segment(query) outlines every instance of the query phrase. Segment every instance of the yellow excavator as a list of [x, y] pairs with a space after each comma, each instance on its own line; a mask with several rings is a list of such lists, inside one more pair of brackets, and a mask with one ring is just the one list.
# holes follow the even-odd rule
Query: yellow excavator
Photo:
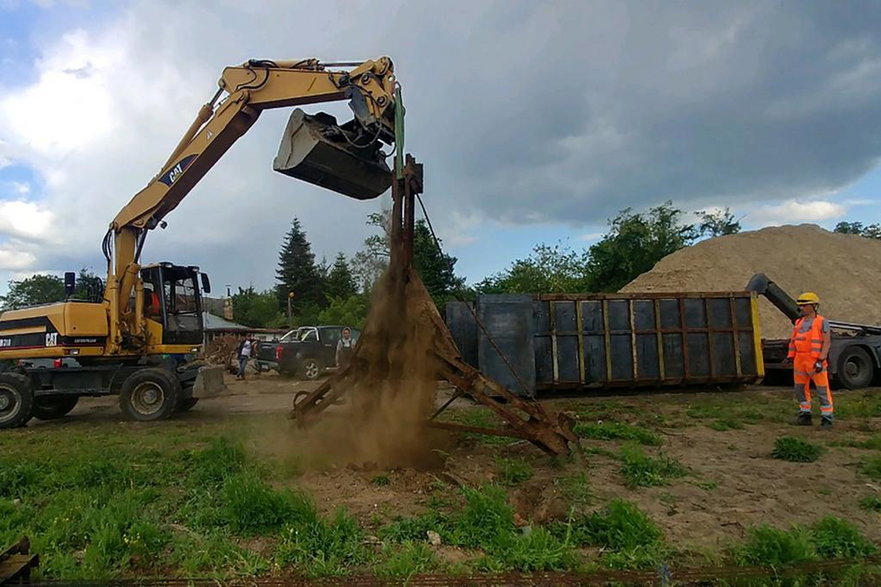
[[[298, 108], [291, 114], [273, 165], [274, 170], [359, 200], [377, 198], [390, 187], [394, 177], [382, 148], [395, 146], [395, 113], [400, 94], [391, 59], [384, 57], [370, 61], [326, 63], [313, 59], [294, 61], [251, 60], [241, 65], [224, 68], [216, 94], [203, 107], [158, 174], [113, 218], [102, 244], [107, 263], [107, 281], [92, 289], [91, 299], [71, 299], [76, 286], [74, 273], [65, 274], [66, 301], [0, 313], [0, 361], [16, 366], [0, 372], [0, 429], [22, 426], [32, 418], [53, 419], [66, 415], [82, 396], [119, 395], [120, 407], [129, 418], [141, 421], [161, 420], [192, 407], [200, 398], [215, 395], [223, 388], [221, 367], [209, 367], [196, 360], [203, 340], [202, 293], [210, 293], [209, 279], [198, 267], [164, 262], [141, 265], [141, 253], [149, 231], [166, 225], [164, 220], [239, 137], [249, 130], [263, 110], [347, 100], [355, 117], [342, 125], [327, 113], [307, 114]], [[34, 366], [35, 361], [50, 363], [44, 367]]]

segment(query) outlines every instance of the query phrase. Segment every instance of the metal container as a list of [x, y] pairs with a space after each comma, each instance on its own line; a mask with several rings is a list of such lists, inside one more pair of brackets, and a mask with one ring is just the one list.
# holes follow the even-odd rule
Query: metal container
[[[514, 392], [523, 395], [534, 395], [537, 391], [703, 385], [755, 383], [764, 376], [764, 371], [756, 294], [748, 292], [713, 292], [709, 293], [619, 294], [574, 294], [519, 296], [482, 295], [477, 298], [476, 309], [484, 328], [475, 322], [473, 313], [460, 303], [448, 305], [447, 318], [459, 349], [473, 349], [472, 332], [477, 331], [478, 351], [476, 359], [463, 353], [463, 358], [492, 378], [504, 383]], [[525, 386], [519, 384], [518, 378], [527, 380]], [[505, 361], [500, 357], [496, 347], [505, 355]]]

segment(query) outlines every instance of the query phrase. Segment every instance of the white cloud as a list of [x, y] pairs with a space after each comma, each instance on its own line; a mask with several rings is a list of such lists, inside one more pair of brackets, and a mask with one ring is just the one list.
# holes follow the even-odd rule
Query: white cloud
[[0, 244], [0, 270], [22, 270], [31, 267], [36, 261], [36, 255], [32, 252], [24, 250], [20, 243], [12, 242]]
[[748, 215], [749, 223], [757, 225], [790, 224], [804, 222], [814, 222], [835, 219], [844, 216], [847, 211], [847, 207], [841, 204], [822, 200], [804, 200], [790, 199], [777, 204], [761, 206]]
[[580, 241], [586, 242], [590, 242], [595, 241], [603, 237], [606, 233], [598, 232], [591, 232], [593, 233], [588, 233], [580, 235], [576, 238]]
[[39, 204], [31, 202], [17, 200], [15, 201], [0, 201], [0, 235], [10, 236], [39, 241], [51, 241], [53, 236], [52, 230], [56, 227], [54, 214]]

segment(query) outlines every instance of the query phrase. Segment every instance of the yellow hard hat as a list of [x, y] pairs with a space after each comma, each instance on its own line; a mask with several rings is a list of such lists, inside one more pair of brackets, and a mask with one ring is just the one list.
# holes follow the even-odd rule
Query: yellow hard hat
[[796, 302], [799, 306], [803, 305], [818, 304], [820, 303], [820, 298], [816, 293], [812, 292], [805, 292], [800, 295]]

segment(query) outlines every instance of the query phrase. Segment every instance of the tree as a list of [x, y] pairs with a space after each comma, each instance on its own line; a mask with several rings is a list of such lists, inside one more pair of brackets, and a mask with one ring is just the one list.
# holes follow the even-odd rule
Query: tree
[[367, 295], [355, 293], [346, 297], [337, 297], [331, 298], [329, 305], [318, 314], [318, 318], [321, 324], [330, 324], [345, 325], [362, 328], [366, 319], [369, 307]]
[[837, 224], [834, 229], [834, 232], [859, 235], [868, 238], [881, 239], [881, 225], [876, 223], [865, 226], [860, 222], [846, 222], [842, 221]]
[[290, 229], [286, 235], [279, 256], [278, 268], [276, 273], [277, 287], [277, 298], [281, 307], [286, 308], [290, 291], [294, 293], [292, 304], [293, 309], [296, 313], [300, 313], [308, 306], [320, 306], [325, 302], [321, 289], [321, 280], [315, 261], [314, 253], [299, 220], [294, 217]]
[[639, 275], [651, 269], [660, 259], [690, 244], [698, 236], [694, 226], [681, 223], [682, 212], [669, 201], [652, 209], [646, 214], [635, 213], [631, 208], [624, 209], [610, 223], [611, 229], [600, 241], [590, 247], [587, 265], [587, 284], [590, 291], [599, 292], [615, 292]]
[[4, 296], [0, 296], [0, 301], [4, 310], [15, 309], [41, 304], [61, 301], [65, 299], [63, 280], [58, 276], [42, 274], [38, 274], [20, 281], [12, 280], [8, 282], [9, 292]]
[[273, 291], [256, 292], [252, 286], [246, 289], [239, 287], [237, 293], [232, 296], [233, 314], [236, 322], [251, 327], [273, 327], [284, 324], [284, 319], [279, 307], [277, 296]]
[[428, 291], [434, 300], [439, 306], [448, 301], [450, 297], [464, 286], [464, 279], [455, 275], [454, 268], [457, 259], [443, 252], [440, 246], [441, 240], [435, 241], [425, 220], [419, 219], [414, 224], [413, 263]]
[[365, 225], [377, 228], [378, 232], [367, 237], [364, 242], [362, 250], [358, 251], [353, 258], [351, 265], [353, 275], [362, 292], [369, 292], [387, 268], [390, 257], [390, 223], [391, 213], [388, 209], [378, 213], [370, 213]]
[[717, 211], [704, 210], [695, 212], [701, 221], [697, 228], [700, 236], [716, 237], [738, 233], [741, 229], [741, 226], [727, 207], [723, 210], [715, 210]]
[[333, 264], [328, 270], [324, 279], [324, 294], [328, 300], [335, 298], [347, 298], [353, 295], [357, 292], [357, 286], [351, 269], [343, 253], [339, 251]]
[[532, 254], [525, 259], [515, 260], [509, 268], [478, 283], [475, 287], [480, 293], [575, 293], [585, 291], [587, 286], [586, 269], [586, 252], [579, 253], [559, 244], [552, 247], [545, 244], [538, 244], [533, 250]]

